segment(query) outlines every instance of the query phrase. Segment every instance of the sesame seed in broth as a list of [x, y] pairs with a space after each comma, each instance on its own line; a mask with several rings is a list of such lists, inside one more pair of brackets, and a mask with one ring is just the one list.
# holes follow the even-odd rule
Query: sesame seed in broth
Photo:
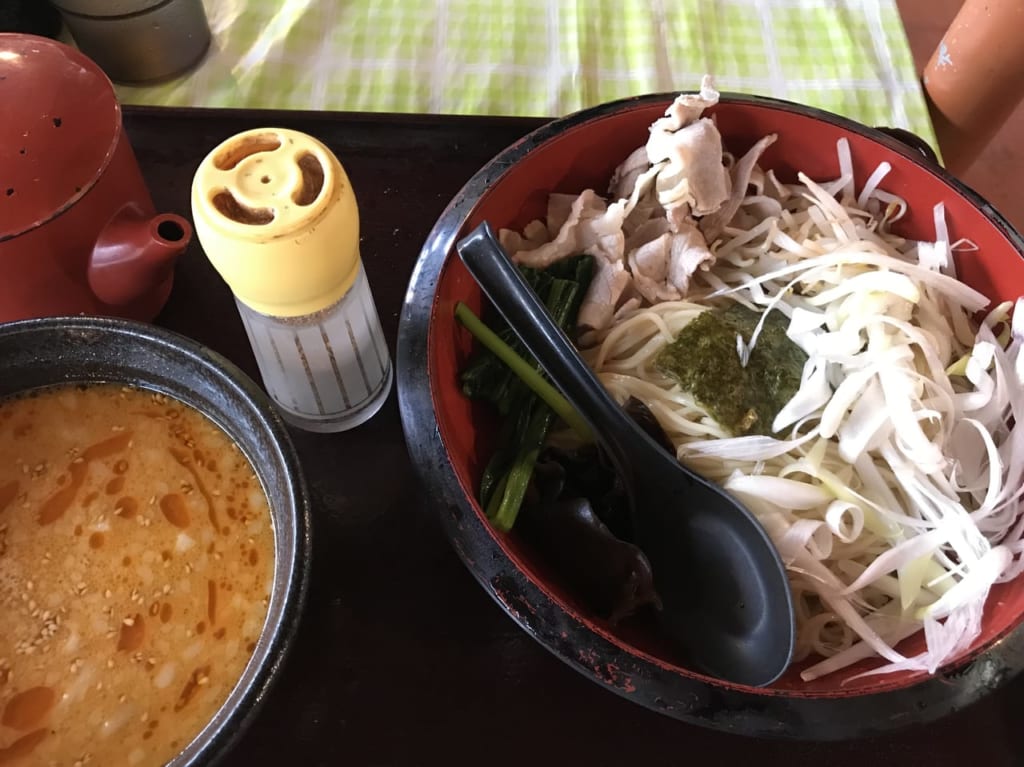
[[60, 386], [0, 402], [0, 614], [5, 617], [0, 639], [0, 765], [59, 764], [135, 764], [147, 767], [164, 765], [202, 729], [231, 691], [249, 659], [266, 616], [273, 569], [273, 530], [265, 495], [247, 459], [221, 430], [198, 412], [166, 396], [129, 387], [105, 385]]

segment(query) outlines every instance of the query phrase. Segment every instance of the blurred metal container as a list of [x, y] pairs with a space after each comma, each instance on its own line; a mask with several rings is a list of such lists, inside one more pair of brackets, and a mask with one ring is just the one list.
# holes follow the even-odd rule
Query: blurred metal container
[[61, 13], [63, 19], [80, 50], [102, 67], [112, 80], [124, 83], [141, 83], [168, 79], [181, 74], [199, 62], [209, 46], [211, 35], [202, 0], [51, 0]]

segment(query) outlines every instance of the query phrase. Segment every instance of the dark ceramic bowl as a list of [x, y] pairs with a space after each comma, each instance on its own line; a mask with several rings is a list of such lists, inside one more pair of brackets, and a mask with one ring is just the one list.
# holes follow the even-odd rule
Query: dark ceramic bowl
[[305, 482], [289, 434], [267, 397], [245, 373], [219, 354], [182, 335], [139, 322], [103, 318], [69, 317], [21, 321], [0, 325], [0, 398], [42, 387], [64, 383], [117, 382], [167, 394], [205, 414], [237, 443], [254, 467], [268, 496], [274, 531], [275, 568], [267, 618], [250, 661], [219, 712], [167, 767], [203, 766], [222, 756], [251, 720], [276, 677], [293, 638], [306, 593], [310, 567], [310, 510]]
[[[461, 396], [456, 377], [472, 348], [471, 336], [453, 319], [454, 303], [462, 300], [479, 313], [484, 302], [478, 288], [454, 252], [454, 243], [482, 221], [515, 229], [544, 216], [550, 191], [577, 193], [588, 187], [603, 191], [615, 166], [646, 139], [649, 125], [662, 114], [674, 96], [662, 94], [629, 99], [589, 109], [543, 126], [497, 156], [472, 178], [444, 212], [426, 242], [411, 279], [401, 318], [397, 356], [401, 413], [412, 458], [432, 497], [440, 500], [441, 521], [460, 556], [482, 585], [528, 633], [563, 661], [607, 689], [668, 716], [725, 731], [795, 738], [834, 739], [873, 734], [911, 723], [932, 720], [967, 705], [1006, 682], [1024, 666], [1024, 579], [993, 588], [986, 608], [982, 634], [962, 657], [933, 676], [918, 671], [852, 678], [878, 662], [870, 660], [813, 682], [801, 682], [797, 665], [767, 688], [753, 688], [722, 683], [685, 667], [651, 625], [636, 621], [613, 626], [595, 617], [559, 582], [536, 554], [516, 535], [493, 531], [476, 501], [476, 488], [496, 426], [483, 408]], [[769, 99], [726, 94], [713, 112], [727, 148], [738, 157], [766, 133], [779, 134], [760, 162], [790, 182], [800, 169], [812, 178], [838, 178], [837, 139], [848, 138], [859, 184], [884, 160], [893, 166], [882, 187], [907, 199], [910, 212], [899, 229], [905, 236], [934, 239], [933, 206], [944, 202], [952, 241], [969, 237], [980, 249], [958, 260], [960, 277], [995, 300], [1013, 299], [1024, 293], [1024, 241], [986, 202], [912, 147], [888, 134], [815, 109]], [[924, 646], [920, 634], [899, 645], [902, 652], [915, 654]]]

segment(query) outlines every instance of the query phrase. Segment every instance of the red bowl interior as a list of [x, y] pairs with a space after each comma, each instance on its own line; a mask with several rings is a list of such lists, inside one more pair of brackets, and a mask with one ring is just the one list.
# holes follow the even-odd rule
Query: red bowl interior
[[[903, 236], [918, 239], [935, 239], [933, 206], [944, 202], [951, 241], [966, 237], [978, 246], [977, 252], [960, 252], [957, 262], [959, 277], [994, 300], [1014, 300], [1024, 292], [1024, 259], [1005, 228], [980, 210], [977, 198], [950, 183], [945, 175], [907, 151], [896, 151], [887, 141], [851, 129], [840, 121], [834, 122], [770, 103], [749, 103], [725, 99], [713, 110], [727, 150], [739, 156], [766, 133], [778, 133], [778, 140], [761, 159], [761, 167], [774, 170], [783, 181], [794, 181], [798, 170], [817, 180], [839, 177], [836, 141], [845, 136], [850, 143], [858, 189], [882, 160], [893, 166], [881, 187], [906, 199], [910, 210], [898, 229]], [[664, 113], [668, 101], [625, 106], [620, 110], [572, 125], [530, 151], [492, 182], [469, 213], [458, 238], [486, 219], [494, 227], [521, 229], [532, 220], [544, 217], [550, 191], [577, 193], [589, 187], [603, 194], [613, 170], [631, 151], [645, 142], [650, 124]], [[496, 423], [485, 407], [467, 400], [458, 389], [457, 377], [472, 349], [472, 339], [453, 317], [455, 303], [461, 300], [480, 313], [484, 300], [476, 284], [455, 254], [450, 253], [438, 279], [428, 336], [428, 373], [439, 432], [458, 480], [477, 514], [487, 524], [476, 498], [479, 477], [489, 454]], [[566, 611], [618, 646], [684, 676], [702, 677], [681, 665], [670, 647], [652, 625], [639, 619], [613, 627], [594, 616], [566, 591], [541, 560], [514, 533], [501, 535], [488, 526], [496, 546], [538, 587]], [[793, 666], [769, 688], [743, 688], [757, 693], [807, 697], [863, 695], [907, 687], [924, 678], [925, 672], [902, 672], [851, 679], [855, 675], [879, 664], [870, 660], [812, 682], [801, 681], [798, 670], [814, 660]], [[965, 663], [1017, 626], [1024, 612], [1024, 578], [993, 588], [986, 607], [982, 634], [956, 664]], [[907, 655], [923, 650], [923, 636], [914, 635], [897, 648]]]

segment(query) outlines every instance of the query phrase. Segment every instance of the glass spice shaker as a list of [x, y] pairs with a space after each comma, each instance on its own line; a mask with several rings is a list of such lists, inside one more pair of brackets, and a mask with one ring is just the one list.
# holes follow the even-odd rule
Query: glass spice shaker
[[359, 252], [359, 222], [357, 202], [345, 170], [330, 149], [309, 135], [288, 129], [270, 128], [246, 131], [221, 142], [200, 164], [192, 183], [192, 207], [195, 231], [210, 261], [232, 289], [266, 388], [288, 423], [318, 433], [344, 431], [363, 423], [379, 410], [392, 387], [393, 367]]

